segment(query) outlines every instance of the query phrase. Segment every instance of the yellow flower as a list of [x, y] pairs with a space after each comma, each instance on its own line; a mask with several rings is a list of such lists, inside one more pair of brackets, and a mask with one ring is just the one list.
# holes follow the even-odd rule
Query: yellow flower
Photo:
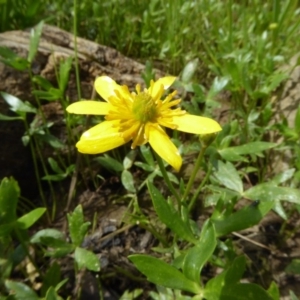
[[221, 130], [220, 125], [214, 120], [207, 118], [188, 114], [187, 112], [179, 108], [174, 108], [181, 100], [172, 98], [176, 95], [176, 91], [166, 96], [164, 100], [161, 99], [165, 91], [172, 85], [176, 78], [171, 76], [161, 78], [156, 81], [152, 81], [148, 89], [141, 90], [140, 84], [136, 86], [136, 92], [130, 92], [127, 86], [121, 86], [109, 77], [105, 76], [101, 76], [96, 79], [95, 84], [95, 89], [106, 102], [87, 100], [79, 101], [68, 106], [66, 110], [70, 113], [81, 114], [104, 115], [106, 120], [84, 132], [76, 146], [79, 152], [84, 153], [93, 154], [102, 153], [122, 145], [132, 140], [131, 148], [142, 145], [148, 142], [158, 155], [178, 171], [182, 164], [182, 159], [176, 147], [165, 132], [164, 127], [195, 134], [207, 134], [217, 132]]

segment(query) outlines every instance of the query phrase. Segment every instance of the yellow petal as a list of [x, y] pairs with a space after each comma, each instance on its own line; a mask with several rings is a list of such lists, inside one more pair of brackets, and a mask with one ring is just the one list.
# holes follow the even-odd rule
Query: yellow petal
[[222, 129], [220, 125], [215, 121], [212, 119], [204, 117], [196, 116], [197, 115], [183, 114], [185, 115], [178, 116], [174, 116], [173, 119], [172, 123], [175, 125], [177, 130], [190, 133], [197, 134], [207, 134], [221, 131]]
[[106, 76], [101, 76], [96, 79], [94, 84], [95, 88], [98, 93], [104, 100], [109, 101], [109, 97], [112, 96], [116, 96], [115, 90], [119, 91], [120, 94], [126, 98], [128, 97], [128, 94], [125, 93], [123, 88], [112, 79], [110, 77]]
[[160, 90], [162, 84], [165, 91], [166, 90], [173, 84], [176, 79], [176, 77], [172, 76], [165, 76], [167, 77], [163, 77], [154, 82], [152, 89], [150, 92], [153, 98], [154, 96], [154, 99]]
[[157, 154], [161, 157], [177, 171], [179, 171], [181, 167], [182, 163], [182, 159], [176, 147], [172, 142], [168, 136], [159, 125], [155, 124], [147, 123], [146, 125], [145, 132], [149, 142], [151, 146]]
[[102, 153], [118, 147], [126, 143], [126, 141], [122, 138], [120, 134], [118, 125], [119, 121], [105, 121], [93, 127], [87, 131], [82, 134], [80, 141], [76, 145], [78, 151], [82, 153], [93, 154]]
[[67, 112], [77, 114], [81, 114], [100, 115], [107, 115], [110, 108], [110, 106], [108, 103], [104, 102], [94, 101], [90, 100], [86, 101], [85, 100], [77, 102], [76, 102], [70, 105], [66, 108]]

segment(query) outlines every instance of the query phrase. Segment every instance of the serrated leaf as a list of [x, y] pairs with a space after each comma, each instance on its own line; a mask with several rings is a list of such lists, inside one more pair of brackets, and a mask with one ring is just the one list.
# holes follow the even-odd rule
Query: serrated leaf
[[174, 289], [177, 289], [197, 294], [201, 291], [199, 284], [195, 283], [184, 276], [179, 270], [172, 266], [158, 259], [151, 256], [145, 255], [132, 255], [128, 257], [133, 263], [140, 272], [146, 276], [149, 281], [155, 284]]
[[277, 186], [272, 183], [263, 183], [255, 186], [247, 190], [243, 195], [249, 199], [255, 200], [272, 201], [283, 201], [281, 200], [287, 201], [293, 203], [300, 204], [300, 190], [288, 187], [283, 187]]
[[100, 262], [98, 257], [92, 252], [88, 250], [78, 247], [77, 247], [75, 251], [74, 257], [76, 262], [77, 262], [78, 266], [79, 269], [86, 268], [91, 271], [95, 271], [96, 272], [100, 271]]
[[82, 207], [81, 205], [78, 205], [73, 212], [67, 215], [69, 227], [70, 234], [72, 242], [75, 246], [79, 246], [81, 245], [90, 225], [90, 222], [85, 222], [84, 224], [84, 217]]
[[0, 187], [0, 224], [7, 224], [15, 221], [17, 217], [16, 215], [16, 211], [18, 200], [19, 195], [20, 197], [20, 190], [17, 182], [13, 179], [4, 178], [1, 182]]
[[188, 224], [183, 221], [177, 211], [171, 208], [168, 203], [161, 194], [154, 186], [149, 180], [147, 184], [148, 185], [148, 189], [156, 212], [160, 220], [169, 228], [176, 234], [181, 238], [186, 240], [192, 243], [197, 243], [197, 239], [194, 236]]

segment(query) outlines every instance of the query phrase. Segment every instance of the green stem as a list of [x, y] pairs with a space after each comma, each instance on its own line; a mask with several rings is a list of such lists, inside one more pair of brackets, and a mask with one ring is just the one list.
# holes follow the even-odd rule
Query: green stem
[[[33, 139], [35, 143], [35, 149], [37, 153], [40, 158], [41, 163], [44, 174], [48, 177], [49, 173], [42, 154], [40, 146], [36, 137], [34, 136], [32, 136]], [[56, 194], [54, 190], [52, 182], [49, 180], [47, 181], [49, 186], [52, 198], [53, 201], [52, 206], [51, 220], [53, 221], [55, 217], [56, 212], [57, 202]], [[47, 206], [46, 201], [44, 204], [46, 208]]]
[[201, 191], [203, 187], [210, 175], [212, 170], [212, 166], [210, 163], [209, 168], [204, 178], [194, 194], [194, 195], [190, 202], [188, 206], [188, 211], [190, 212], [193, 208], [197, 199], [199, 194]]
[[[47, 207], [46, 199], [45, 197], [41, 183], [38, 165], [37, 159], [35, 155], [34, 142], [33, 140], [35, 140], [34, 136], [30, 136], [28, 122], [25, 120], [24, 119], [25, 129], [28, 134], [30, 139], [29, 144], [32, 157], [34, 166], [35, 177], [36, 177], [39, 193], [40, 196], [44, 206]], [[48, 210], [46, 210], [46, 214], [48, 223], [51, 223], [51, 218]]]
[[164, 247], [168, 247], [168, 243], [164, 237], [150, 224], [150, 226], [149, 226], [146, 224], [140, 223], [139, 226], [140, 227], [148, 231], [157, 239], [161, 242]]
[[75, 62], [75, 66], [76, 82], [78, 98], [79, 101], [81, 98], [81, 89], [79, 71], [79, 66], [78, 57], [77, 52], [78, 54], [77, 37], [77, 0], [74, 0], [73, 4], [74, 6], [73, 32], [74, 38], [74, 44]]
[[186, 200], [186, 199], [189, 193], [194, 182], [196, 176], [200, 167], [202, 160], [204, 156], [204, 154], [207, 148], [207, 146], [204, 146], [202, 145], [201, 149], [196, 162], [192, 173], [187, 185], [183, 196], [181, 200], [181, 202], [187, 201]]
[[19, 228], [15, 228], [15, 232], [18, 239], [23, 248], [28, 258], [32, 264], [35, 268], [35, 269], [39, 275], [40, 276], [42, 276], [41, 272], [33, 257], [30, 253], [29, 248], [28, 250], [28, 245], [24, 240], [24, 235], [20, 230]]
[[180, 198], [172, 183], [169, 178], [162, 160], [160, 156], [154, 151], [153, 151], [156, 157], [156, 159], [158, 163], [160, 170], [167, 185], [169, 189], [172, 193], [176, 199], [178, 206], [178, 210], [180, 213], [181, 209], [181, 203]]

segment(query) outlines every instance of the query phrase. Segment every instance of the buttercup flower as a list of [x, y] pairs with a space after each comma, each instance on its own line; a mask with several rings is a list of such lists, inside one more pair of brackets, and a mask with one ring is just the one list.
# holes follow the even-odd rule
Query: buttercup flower
[[74, 103], [67, 107], [68, 113], [99, 115], [105, 115], [106, 120], [84, 132], [76, 146], [79, 152], [84, 153], [93, 154], [102, 153], [132, 141], [131, 149], [149, 142], [154, 151], [173, 167], [178, 171], [182, 164], [182, 159], [177, 149], [168, 136], [163, 128], [164, 127], [195, 134], [207, 134], [217, 132], [221, 130], [220, 125], [215, 121], [209, 118], [192, 115], [181, 109], [176, 106], [180, 103], [181, 99], [173, 99], [177, 91], [175, 91], [168, 95], [162, 100], [163, 93], [172, 85], [176, 78], [171, 76], [161, 78], [156, 81], [152, 81], [148, 89], [141, 90], [140, 84], [136, 86], [136, 92], [130, 92], [127, 86], [121, 86], [109, 77], [105, 76], [101, 76], [96, 79], [95, 84], [95, 89], [106, 102], [89, 100], [85, 100]]

